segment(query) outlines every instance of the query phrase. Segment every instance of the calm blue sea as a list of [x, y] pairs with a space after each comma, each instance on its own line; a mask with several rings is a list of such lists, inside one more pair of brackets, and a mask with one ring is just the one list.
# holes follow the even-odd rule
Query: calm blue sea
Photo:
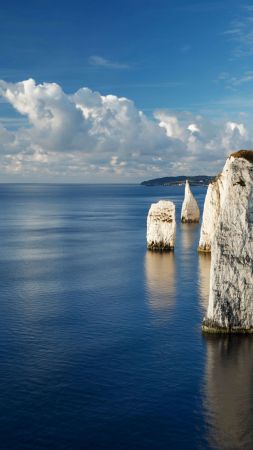
[[[184, 187], [149, 187], [130, 185], [0, 185], [0, 234], [1, 238], [0, 271], [0, 450], [75, 449], [95, 450], [232, 449], [253, 449], [253, 337], [203, 337], [200, 329], [208, 298], [208, 291], [210, 258], [206, 255], [198, 255], [197, 250], [200, 229], [199, 225], [181, 225], [179, 219]], [[146, 216], [151, 203], [164, 198], [176, 202], [178, 221], [176, 248], [174, 253], [159, 254], [146, 251]], [[202, 210], [206, 188], [192, 187]]]

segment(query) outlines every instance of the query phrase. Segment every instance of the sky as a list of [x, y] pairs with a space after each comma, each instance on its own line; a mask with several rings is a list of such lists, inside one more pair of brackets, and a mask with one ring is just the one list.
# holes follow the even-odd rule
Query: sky
[[240, 148], [253, 148], [253, 5], [232, 0], [216, 1], [161, 0], [55, 1], [12, 1], [1, 5], [0, 24], [0, 182], [31, 182], [130, 183], [165, 176], [208, 174], [215, 175], [222, 169], [226, 156]]

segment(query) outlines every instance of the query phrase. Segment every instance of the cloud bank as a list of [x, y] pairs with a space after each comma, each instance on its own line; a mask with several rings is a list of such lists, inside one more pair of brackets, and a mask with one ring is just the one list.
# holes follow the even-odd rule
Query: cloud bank
[[221, 168], [228, 153], [237, 149], [252, 146], [253, 139], [251, 128], [241, 121], [222, 120], [215, 121], [203, 116], [189, 113], [173, 113], [168, 110], [156, 110], [150, 119], [129, 99], [112, 95], [102, 95], [87, 88], [83, 88], [68, 96], [57, 83], [37, 84], [32, 78], [18, 83], [8, 83], [0, 80], [0, 96], [7, 102], [25, 119], [14, 130], [7, 127], [7, 120], [0, 121], [0, 173], [12, 177], [16, 174], [28, 180], [36, 175], [41, 180], [45, 178], [93, 182], [108, 181], [139, 181], [146, 178], [170, 175], [203, 173], [208, 174], [216, 173]]

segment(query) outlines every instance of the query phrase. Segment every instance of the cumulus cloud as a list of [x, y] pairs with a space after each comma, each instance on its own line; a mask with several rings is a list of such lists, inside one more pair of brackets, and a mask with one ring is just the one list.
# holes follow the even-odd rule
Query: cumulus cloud
[[29, 178], [33, 173], [41, 177], [62, 177], [87, 181], [131, 180], [136, 181], [149, 177], [183, 173], [195, 174], [200, 173], [216, 173], [221, 167], [227, 154], [234, 150], [251, 145], [252, 139], [251, 127], [239, 121], [214, 121], [202, 116], [189, 113], [174, 113], [168, 110], [155, 111], [152, 118], [148, 118], [143, 112], [138, 110], [133, 102], [127, 98], [110, 95], [102, 95], [87, 88], [83, 88], [68, 96], [57, 83], [37, 84], [32, 78], [18, 83], [8, 83], [0, 80], [0, 94], [25, 120], [15, 129], [8, 129], [6, 120], [0, 126], [0, 172], [10, 174], [19, 174]]

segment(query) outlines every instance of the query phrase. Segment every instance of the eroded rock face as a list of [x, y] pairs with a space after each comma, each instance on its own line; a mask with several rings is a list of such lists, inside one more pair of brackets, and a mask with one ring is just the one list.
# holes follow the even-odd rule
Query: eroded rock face
[[186, 180], [185, 189], [185, 195], [182, 207], [181, 216], [181, 221], [184, 223], [197, 223], [199, 222], [200, 214], [198, 205], [196, 200], [191, 191], [188, 180]]
[[219, 174], [214, 181], [209, 184], [206, 195], [204, 205], [203, 215], [201, 228], [199, 245], [198, 250], [202, 252], [211, 252], [212, 243], [216, 226], [218, 222], [218, 218], [220, 213], [220, 207], [221, 197], [223, 190], [223, 173]]
[[210, 289], [208, 311], [203, 323], [203, 331], [246, 332], [253, 332], [253, 150], [246, 153], [237, 152], [228, 158], [222, 173], [223, 188], [220, 194], [220, 210], [212, 243], [212, 252], [210, 278]]
[[166, 251], [174, 249], [176, 234], [175, 207], [174, 203], [169, 201], [162, 200], [157, 203], [151, 205], [148, 215], [147, 220], [147, 245], [148, 249], [153, 250]]

